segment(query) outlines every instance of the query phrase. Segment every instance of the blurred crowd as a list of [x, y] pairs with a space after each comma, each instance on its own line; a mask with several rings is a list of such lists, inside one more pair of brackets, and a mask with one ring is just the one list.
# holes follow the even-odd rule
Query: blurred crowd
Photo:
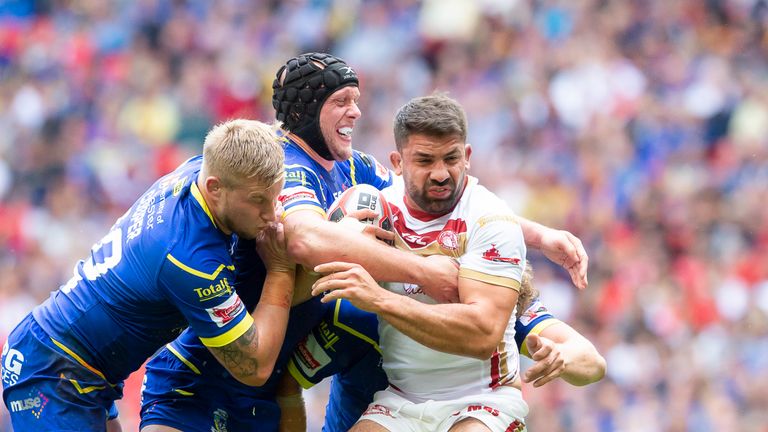
[[[524, 391], [531, 408], [528, 423], [531, 431], [768, 431], [768, 129], [768, 3], [764, 0], [231, 0], [110, 0], [0, 0], [0, 249], [0, 341], [29, 310], [70, 277], [73, 265], [152, 181], [201, 149], [204, 134], [214, 123], [237, 116], [272, 120], [271, 84], [275, 71], [288, 58], [305, 51], [327, 51], [343, 58], [361, 75], [362, 117], [354, 131], [354, 146], [388, 163], [393, 112], [410, 98], [442, 89], [461, 102], [468, 112], [473, 173], [525, 217], [578, 234], [590, 255], [589, 289], [577, 293], [564, 272], [530, 250], [543, 300], [559, 316], [590, 338], [609, 362], [605, 380], [581, 389], [558, 383]], [[134, 378], [120, 407], [125, 430], [136, 430], [139, 378]], [[322, 390], [310, 393], [310, 430], [318, 430], [324, 408]]]

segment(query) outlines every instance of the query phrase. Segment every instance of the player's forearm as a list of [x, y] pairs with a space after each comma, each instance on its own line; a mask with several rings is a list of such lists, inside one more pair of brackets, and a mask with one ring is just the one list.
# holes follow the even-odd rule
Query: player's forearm
[[550, 229], [547, 227], [518, 215], [516, 216], [521, 228], [526, 246], [535, 249], [541, 249], [543, 235], [544, 231]]
[[319, 264], [335, 261], [355, 263], [362, 266], [377, 280], [385, 282], [402, 282], [422, 284], [422, 279], [427, 272], [425, 268], [425, 258], [390, 247], [361, 233], [352, 231], [338, 224], [320, 219], [289, 227], [286, 232], [291, 258], [296, 262], [310, 269]]
[[259, 375], [266, 376], [265, 381], [271, 374], [285, 336], [295, 281], [295, 274], [284, 272], [268, 272], [266, 278], [261, 297], [252, 315], [254, 319], [254, 324], [259, 331], [259, 342], [257, 347], [256, 356], [260, 365]]
[[317, 273], [309, 271], [302, 266], [297, 266], [296, 273], [294, 291], [291, 306], [295, 306], [303, 303], [312, 298], [311, 290], [313, 285], [320, 275]]
[[275, 389], [276, 400], [281, 412], [279, 430], [281, 432], [306, 432], [306, 410], [301, 387], [295, 379], [289, 373], [285, 373], [280, 379]]
[[593, 383], [599, 381], [604, 377], [606, 370], [606, 364], [605, 360], [588, 340], [581, 338], [574, 338], [561, 344], [561, 350], [568, 360], [568, 361], [561, 377], [567, 382], [573, 385], [581, 386]]
[[288, 396], [279, 396], [276, 398], [281, 411], [279, 432], [305, 432], [307, 427], [305, 405], [302, 393]]
[[481, 359], [489, 358], [500, 341], [504, 327], [496, 325], [499, 317], [490, 317], [477, 307], [469, 304], [425, 304], [401, 295], [391, 293], [381, 298], [376, 311], [380, 318], [385, 320], [406, 335], [425, 346], [438, 351]]
[[565, 381], [573, 385], [580, 386], [596, 382], [604, 377], [606, 370], [606, 362], [591, 342], [566, 323], [562, 322], [548, 327], [541, 332], [540, 336], [548, 338], [557, 343], [563, 357], [566, 361], [565, 368], [561, 376]]
[[226, 345], [219, 347], [209, 347], [210, 351], [234, 378], [247, 385], [254, 386], [260, 386], [264, 384], [271, 374], [285, 335], [288, 319], [294, 281], [293, 273], [272, 272], [267, 274], [260, 300], [252, 314], [253, 323], [248, 330], [236, 340]]

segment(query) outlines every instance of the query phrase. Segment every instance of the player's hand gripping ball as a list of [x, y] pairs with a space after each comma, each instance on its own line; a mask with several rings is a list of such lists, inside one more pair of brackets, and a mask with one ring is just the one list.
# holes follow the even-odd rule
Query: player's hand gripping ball
[[360, 222], [380, 227], [385, 230], [392, 231], [392, 224], [390, 208], [381, 192], [373, 186], [366, 184], [360, 184], [349, 188], [340, 195], [329, 208], [328, 215], [329, 221], [338, 222], [343, 218], [359, 210], [371, 210], [377, 215], [373, 218], [361, 219]]

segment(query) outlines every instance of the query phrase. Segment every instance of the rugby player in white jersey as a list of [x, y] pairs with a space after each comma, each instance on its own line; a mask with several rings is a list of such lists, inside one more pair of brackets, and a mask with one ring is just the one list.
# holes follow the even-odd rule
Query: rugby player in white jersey
[[523, 420], [529, 408], [522, 399], [518, 352], [514, 337], [514, 310], [526, 261], [526, 246], [516, 217], [502, 201], [467, 174], [472, 148], [466, 141], [466, 115], [459, 104], [445, 95], [438, 94], [411, 100], [395, 115], [394, 131], [397, 150], [390, 155], [396, 173], [403, 175], [404, 188], [392, 187], [382, 192], [391, 209], [397, 247], [422, 255], [444, 255], [454, 257], [459, 265], [459, 303], [440, 304], [415, 285], [390, 282], [381, 288], [361, 266], [342, 262], [323, 263], [315, 269], [325, 275], [313, 285], [313, 295], [324, 294], [323, 302], [345, 297], [358, 307], [378, 314], [383, 364], [390, 386], [375, 394], [375, 399], [351, 431], [525, 431]]

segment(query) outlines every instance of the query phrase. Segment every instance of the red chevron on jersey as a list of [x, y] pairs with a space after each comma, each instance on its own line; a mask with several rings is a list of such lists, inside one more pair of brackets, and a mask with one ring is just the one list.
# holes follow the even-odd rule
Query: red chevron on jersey
[[396, 205], [389, 203], [392, 214], [392, 218], [394, 230], [405, 242], [411, 249], [420, 249], [440, 240], [440, 245], [447, 249], [458, 249], [458, 236], [467, 232], [467, 223], [461, 218], [448, 220], [445, 224], [442, 229], [422, 233], [418, 233], [407, 226], [401, 210]]

